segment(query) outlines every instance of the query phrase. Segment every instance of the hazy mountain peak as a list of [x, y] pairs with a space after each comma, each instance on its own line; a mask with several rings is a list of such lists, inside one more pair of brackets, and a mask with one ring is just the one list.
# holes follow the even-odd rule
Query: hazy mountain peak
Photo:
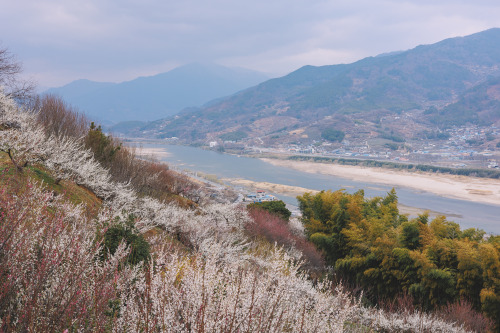
[[116, 122], [135, 120], [154, 120], [174, 114], [187, 107], [200, 106], [214, 99], [230, 95], [238, 91], [255, 85], [268, 79], [267, 75], [254, 71], [230, 68], [216, 64], [206, 63], [191, 63], [173, 69], [167, 72], [119, 83], [98, 82], [82, 79], [74, 81], [62, 87], [49, 89], [45, 92], [59, 94], [70, 103], [86, 113], [95, 120]]

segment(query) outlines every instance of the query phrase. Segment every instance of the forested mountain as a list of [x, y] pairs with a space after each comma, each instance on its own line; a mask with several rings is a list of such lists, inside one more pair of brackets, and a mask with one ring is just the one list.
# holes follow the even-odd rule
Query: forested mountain
[[[297, 131], [304, 137], [315, 138], [325, 128], [333, 127], [341, 130], [357, 122], [377, 123], [382, 115], [409, 112], [423, 112], [432, 107], [453, 118], [457, 124], [472, 122], [489, 123], [499, 121], [498, 112], [479, 112], [482, 104], [473, 105], [471, 111], [478, 116], [455, 118], [454, 114], [458, 109], [449, 107], [444, 109], [447, 105], [467, 98], [464, 94], [471, 94], [473, 88], [491, 77], [500, 75], [500, 29], [491, 29], [473, 35], [449, 39], [430, 45], [423, 45], [407, 51], [391, 53], [363, 59], [354, 63], [319, 67], [305, 66], [283, 77], [270, 80], [196, 110], [186, 110], [177, 116], [158, 121], [143, 129], [143, 134], [164, 137], [176, 136], [191, 140], [213, 138], [229, 132], [241, 132], [250, 137], [272, 137], [277, 140], [288, 141], [297, 140]], [[431, 124], [438, 120], [430, 111], [416, 118], [423, 124]]]
[[46, 93], [59, 95], [72, 105], [77, 107], [91, 118], [103, 122], [110, 122], [115, 123], [123, 121], [142, 120], [140, 121], [154, 120], [172, 115], [186, 107], [199, 106], [216, 98], [227, 96], [268, 79], [267, 75], [257, 72], [239, 68], [230, 68], [212, 64], [191, 63], [174, 69], [168, 72], [146, 77], [140, 77], [133, 80], [120, 83], [111, 83], [95, 82], [87, 80], [77, 80], [62, 87], [49, 89]]

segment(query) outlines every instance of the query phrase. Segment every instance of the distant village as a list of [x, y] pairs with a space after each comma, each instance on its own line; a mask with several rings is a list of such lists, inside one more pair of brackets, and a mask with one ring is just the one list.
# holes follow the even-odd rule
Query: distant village
[[[500, 128], [493, 126], [480, 126], [470, 125], [445, 129], [439, 138], [425, 138], [408, 140], [397, 144], [370, 144], [370, 140], [357, 138], [344, 139], [340, 144], [333, 144], [324, 140], [312, 140], [312, 142], [275, 145], [271, 147], [255, 144], [256, 139], [251, 142], [217, 141], [211, 141], [206, 144], [211, 149], [251, 155], [256, 154], [277, 154], [315, 156], [378, 160], [408, 163], [428, 164], [456, 168], [485, 168], [496, 169], [500, 168], [500, 140]], [[493, 142], [485, 146], [485, 142]]]

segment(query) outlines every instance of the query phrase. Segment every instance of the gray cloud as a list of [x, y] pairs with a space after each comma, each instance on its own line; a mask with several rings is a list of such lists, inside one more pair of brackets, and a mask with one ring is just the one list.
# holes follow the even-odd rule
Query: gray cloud
[[42, 85], [51, 86], [61, 85], [78, 78], [86, 78], [103, 81], [122, 81], [141, 75], [152, 75], [192, 61], [209, 61], [227, 65], [245, 67], [279, 75], [285, 74], [306, 64], [321, 65], [352, 62], [364, 57], [386, 52], [411, 48], [421, 44], [428, 44], [450, 37], [466, 35], [500, 25], [500, 5], [497, 1], [479, 0], [474, 2], [462, 0], [444, 0], [439, 2], [427, 0], [400, 1], [396, 0], [336, 0], [256, 0], [249, 2], [222, 0], [203, 1], [199, 0], [174, 1], [154, 0], [90, 0], [86, 1], [64, 0], [21, 0], [3, 4], [0, 16], [1, 41], [24, 62], [26, 74], [34, 76]]

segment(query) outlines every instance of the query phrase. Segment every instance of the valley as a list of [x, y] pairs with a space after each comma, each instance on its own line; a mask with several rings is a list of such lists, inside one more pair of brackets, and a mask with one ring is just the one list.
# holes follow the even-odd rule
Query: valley
[[218, 179], [230, 185], [243, 193], [263, 189], [284, 201], [295, 211], [297, 204], [296, 197], [307, 191], [315, 193], [322, 190], [335, 190], [344, 189], [350, 193], [363, 189], [367, 197], [383, 196], [393, 188], [397, 190], [399, 204], [404, 207], [401, 211], [416, 216], [430, 210], [432, 216], [446, 215], [450, 220], [460, 224], [464, 228], [475, 227], [494, 234], [500, 233], [498, 218], [500, 195], [500, 180], [494, 179], [408, 172], [383, 168], [368, 168], [277, 159], [262, 159], [228, 154], [187, 146], [166, 144], [158, 141], [141, 141], [134, 143], [139, 154], [144, 153], [166, 163], [179, 172], [200, 173], [211, 175], [213, 179]]
[[[401, 164], [418, 164], [459, 169], [484, 169], [499, 170], [500, 158], [500, 149], [496, 146], [500, 144], [500, 128], [494, 125], [490, 126], [480, 126], [472, 125], [449, 128], [440, 133], [428, 132], [427, 137], [405, 140], [394, 137], [382, 138], [378, 137], [377, 132], [371, 132], [361, 125], [356, 125], [346, 131], [345, 138], [342, 142], [334, 143], [319, 139], [311, 142], [303, 142], [299, 140], [291, 143], [282, 143], [268, 144], [261, 138], [247, 138], [236, 141], [211, 141], [201, 147], [218, 151], [224, 151], [235, 154], [254, 156], [278, 155], [284, 157], [294, 156], [315, 157], [377, 161]], [[400, 119], [412, 116], [405, 114], [401, 116], [384, 117], [383, 122], [396, 122], [402, 127], [405, 121]], [[166, 142], [177, 143], [176, 139], [167, 139]], [[299, 129], [294, 133], [302, 133]], [[404, 128], [411, 132], [410, 127]]]

